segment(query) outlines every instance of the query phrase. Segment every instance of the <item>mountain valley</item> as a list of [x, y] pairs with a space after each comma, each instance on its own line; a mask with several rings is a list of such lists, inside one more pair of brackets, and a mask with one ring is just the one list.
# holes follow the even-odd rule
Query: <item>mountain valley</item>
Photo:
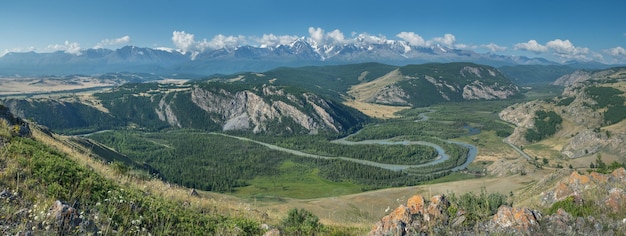
[[[434, 63], [400, 66], [372, 63], [346, 65], [283, 67], [262, 72], [216, 75], [179, 80], [167, 76], [122, 74], [29, 80], [25, 83], [51, 84], [55, 81], [82, 81], [89, 85], [78, 92], [71, 86], [51, 94], [38, 91], [1, 94], [3, 167], [2, 182], [12, 208], [2, 210], [13, 218], [0, 221], [0, 227], [19, 221], [18, 227], [3, 229], [7, 233], [89, 232], [155, 234], [212, 232], [216, 234], [237, 235], [292, 232], [284, 219], [298, 212], [315, 216], [307, 232], [325, 235], [379, 235], [420, 232], [428, 234], [481, 232], [523, 234], [568, 232], [577, 236], [596, 231], [621, 235], [626, 229], [621, 221], [626, 203], [624, 171], [625, 110], [626, 74], [620, 67], [590, 71], [573, 71], [562, 68], [529, 69], [541, 74], [561, 77], [542, 81], [531, 79], [523, 83], [494, 67], [470, 63]], [[38, 155], [25, 150], [40, 149], [66, 161], [86, 180], [107, 183], [104, 187], [86, 183], [53, 185], [39, 168], [54, 168], [39, 163]], [[83, 211], [83, 222], [74, 222], [78, 232], [43, 218], [56, 200], [81, 202], [70, 207]], [[139, 203], [139, 211], [133, 212], [120, 202], [125, 217], [115, 218], [112, 205], [102, 203], [113, 196], [108, 191]], [[397, 171], [360, 163], [349, 159], [391, 165], [419, 166]], [[184, 206], [169, 218], [155, 213], [178, 205]], [[22, 209], [44, 213], [25, 215], [15, 213]], [[471, 205], [467, 202], [486, 203], [488, 207]], [[515, 72], [524, 78], [533, 72]], [[449, 157], [438, 164], [443, 152]], [[85, 198], [90, 191], [101, 195]], [[153, 201], [162, 201], [164, 205], [152, 205]], [[84, 222], [91, 222], [95, 228], [88, 228]]]

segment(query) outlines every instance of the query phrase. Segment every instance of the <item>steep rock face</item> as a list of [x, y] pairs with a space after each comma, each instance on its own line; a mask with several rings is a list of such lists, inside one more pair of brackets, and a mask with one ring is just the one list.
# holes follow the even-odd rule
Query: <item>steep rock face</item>
[[[303, 93], [301, 99], [292, 94], [288, 94], [284, 91], [274, 87], [268, 86], [256, 92], [249, 90], [231, 92], [224, 89], [207, 89], [196, 87], [191, 91], [191, 98], [193, 102], [203, 110], [209, 113], [218, 115], [214, 122], [223, 124], [223, 130], [246, 130], [250, 128], [256, 133], [267, 131], [271, 122], [283, 122], [289, 119], [298, 125], [312, 133], [315, 133], [321, 130], [327, 130], [335, 132], [341, 132], [344, 128], [335, 119], [330, 113], [331, 108], [328, 102], [312, 94]], [[309, 109], [309, 112], [305, 112], [304, 109]], [[297, 127], [286, 127], [288, 129]], [[279, 100], [284, 97], [286, 100]]]
[[[462, 93], [463, 99], [470, 100], [484, 99], [488, 100], [497, 99], [505, 99], [515, 95], [519, 94], [519, 90], [517, 86], [514, 85], [507, 80], [494, 82], [493, 80], [500, 77], [504, 78], [504, 76], [494, 68], [479, 66], [465, 66], [459, 72], [462, 77], [468, 79], [468, 83], [463, 87], [463, 91]], [[475, 78], [473, 81], [470, 79]]]
[[164, 97], [159, 101], [157, 109], [155, 107], [155, 111], [160, 121], [165, 121], [172, 126], [175, 127], [181, 128], [182, 127], [177, 117], [173, 111], [171, 105], [171, 104], [166, 102], [165, 97]]
[[476, 80], [470, 84], [464, 86], [462, 95], [464, 99], [469, 100], [475, 100], [484, 99], [488, 100], [499, 99], [505, 99], [510, 97], [519, 93], [516, 87], [512, 86], [504, 86], [492, 85], [490, 86], [478, 80]]

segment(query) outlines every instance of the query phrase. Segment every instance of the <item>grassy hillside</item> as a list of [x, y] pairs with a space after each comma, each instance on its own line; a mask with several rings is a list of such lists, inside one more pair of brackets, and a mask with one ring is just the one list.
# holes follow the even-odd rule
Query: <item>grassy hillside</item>
[[[66, 235], [222, 235], [261, 235], [267, 231], [280, 229], [283, 233], [298, 232], [315, 233], [321, 235], [356, 235], [362, 230], [340, 226], [328, 226], [320, 224], [317, 217], [304, 210], [296, 211], [310, 219], [306, 224], [286, 211], [261, 211], [251, 208], [250, 204], [236, 198], [182, 188], [147, 175], [142, 174], [143, 170], [133, 169], [115, 162], [108, 164], [103, 162], [93, 153], [75, 146], [74, 139], [47, 132], [32, 124], [29, 136], [20, 136], [10, 121], [0, 118], [0, 186], [3, 190], [0, 195], [3, 205], [0, 209], [0, 230], [3, 234]], [[262, 227], [263, 223], [271, 225]]]
[[[192, 198], [173, 199], [165, 197], [155, 188], [141, 187], [143, 180], [126, 179], [121, 183], [115, 180], [125, 178], [120, 169], [95, 164], [87, 159], [85, 164], [76, 162], [72, 156], [49, 146], [42, 142], [51, 142], [52, 137], [33, 129], [36, 140], [26, 137], [8, 136], [4, 133], [1, 148], [2, 156], [0, 162], [4, 168], [0, 179], [0, 186], [4, 190], [2, 197], [5, 204], [0, 210], [2, 217], [0, 225], [13, 225], [9, 228], [3, 228], [3, 233], [14, 234], [20, 232], [38, 234], [141, 234], [150, 233], [158, 235], [177, 234], [195, 234], [199, 233], [230, 234], [240, 231], [245, 234], [261, 234], [259, 219], [236, 216], [230, 217], [219, 213], [214, 205], [202, 204], [192, 206], [182, 202], [187, 201], [198, 202]], [[67, 209], [61, 212], [53, 211], [55, 204], [69, 204]], [[109, 173], [104, 176], [93, 169]], [[8, 129], [5, 124], [0, 129], [4, 130]]]

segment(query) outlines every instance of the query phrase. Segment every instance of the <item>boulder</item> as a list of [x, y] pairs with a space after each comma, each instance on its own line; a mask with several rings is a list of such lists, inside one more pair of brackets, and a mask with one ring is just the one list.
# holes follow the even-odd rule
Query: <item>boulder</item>
[[78, 227], [82, 221], [79, 214], [75, 208], [71, 206], [66, 203], [57, 200], [49, 210], [50, 216], [53, 217], [53, 226], [57, 232], [70, 232], [74, 229]]
[[488, 225], [489, 225], [487, 231], [497, 233], [512, 234], [533, 235], [540, 230], [539, 222], [541, 218], [541, 214], [533, 210], [526, 208], [515, 208], [508, 206], [501, 206]]
[[613, 213], [618, 213], [623, 212], [626, 208], [626, 194], [624, 190], [619, 188], [613, 188], [609, 190], [609, 194], [606, 200], [605, 199], [605, 203]]

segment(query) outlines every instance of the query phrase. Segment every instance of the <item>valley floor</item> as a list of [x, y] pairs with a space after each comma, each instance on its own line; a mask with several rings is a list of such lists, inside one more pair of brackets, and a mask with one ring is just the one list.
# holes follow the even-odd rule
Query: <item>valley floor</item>
[[397, 188], [378, 190], [344, 196], [306, 200], [286, 199], [285, 202], [259, 202], [253, 203], [262, 211], [286, 211], [292, 208], [305, 208], [320, 217], [322, 223], [329, 224], [334, 224], [360, 227], [370, 227], [379, 220], [391, 210], [396, 208], [399, 204], [403, 204], [412, 196], [418, 193], [427, 199], [434, 195], [451, 192], [458, 194], [469, 192], [479, 193], [483, 187], [490, 192], [496, 192], [507, 194], [518, 191], [533, 182], [539, 181], [548, 171], [546, 170], [541, 172], [537, 172], [531, 175], [527, 175], [523, 178], [517, 175], [502, 177], [488, 177], [443, 183]]

